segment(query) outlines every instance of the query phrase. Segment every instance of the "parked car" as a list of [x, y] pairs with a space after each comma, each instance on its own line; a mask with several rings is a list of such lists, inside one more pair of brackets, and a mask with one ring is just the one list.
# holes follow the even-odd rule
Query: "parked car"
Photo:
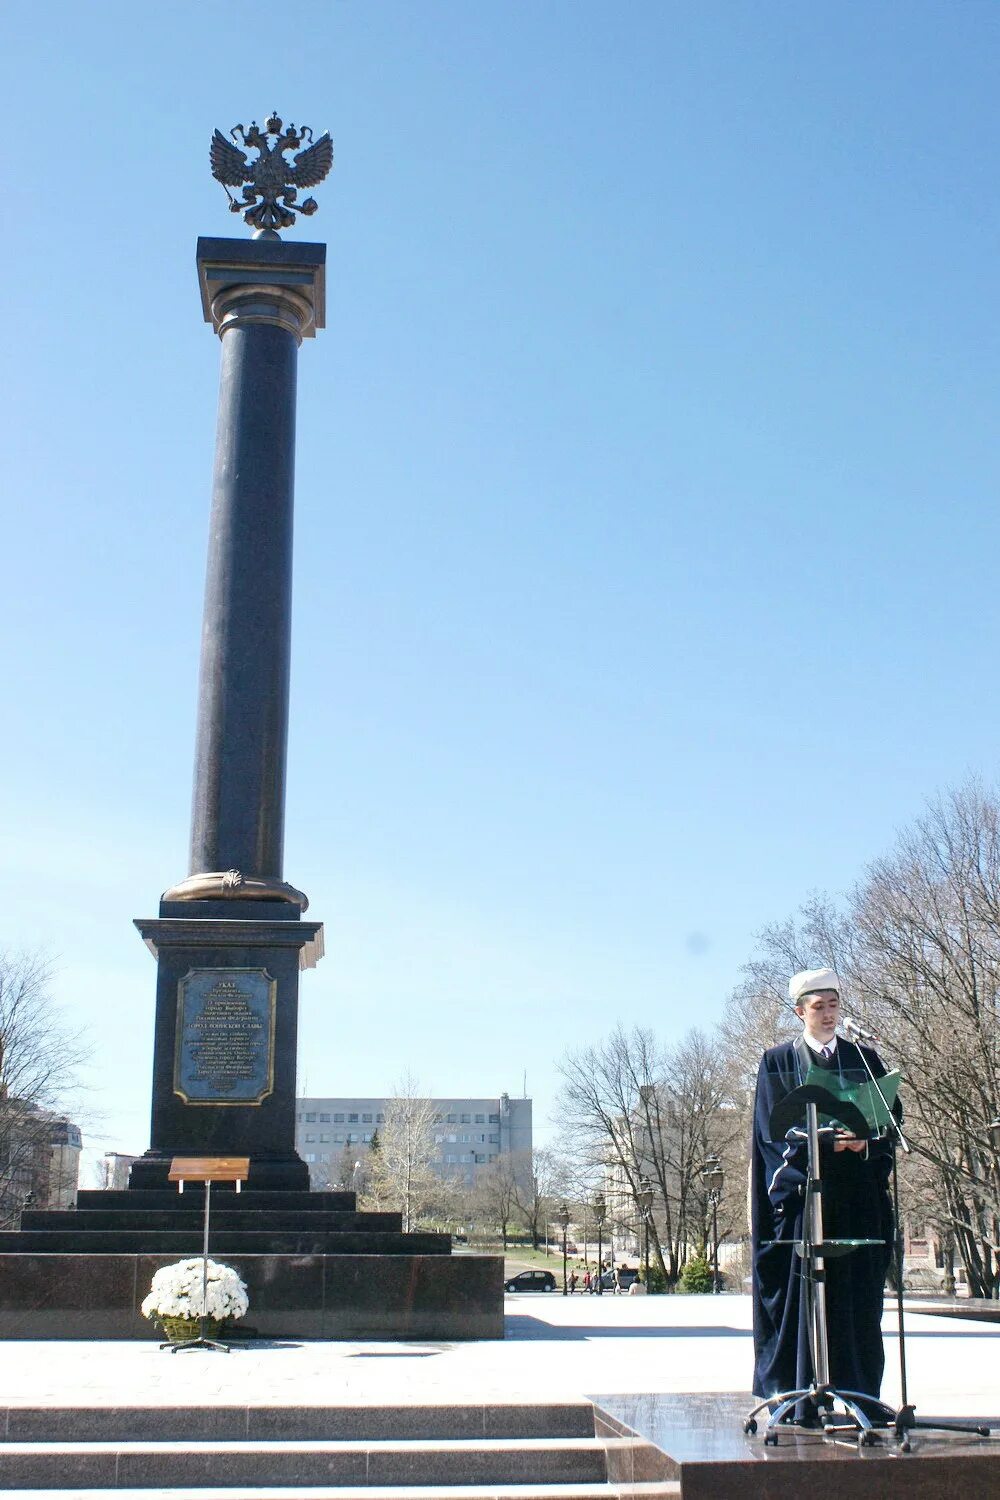
[[615, 1277], [620, 1274], [620, 1284], [623, 1290], [627, 1290], [633, 1283], [639, 1279], [639, 1273], [637, 1269], [622, 1266], [619, 1273], [613, 1270], [606, 1270], [601, 1277], [601, 1284], [604, 1290], [613, 1292], [619, 1283]]
[[552, 1292], [556, 1290], [556, 1279], [552, 1272], [539, 1269], [533, 1269], [524, 1271], [505, 1281], [505, 1290], [510, 1293], [528, 1291]]

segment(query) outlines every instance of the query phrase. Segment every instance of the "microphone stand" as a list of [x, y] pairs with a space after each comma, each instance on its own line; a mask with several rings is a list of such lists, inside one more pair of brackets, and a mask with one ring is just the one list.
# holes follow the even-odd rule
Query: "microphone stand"
[[899, 1194], [898, 1167], [898, 1146], [908, 1155], [912, 1149], [895, 1114], [889, 1105], [879, 1079], [874, 1073], [861, 1043], [860, 1033], [856, 1041], [849, 1033], [857, 1028], [845, 1028], [846, 1039], [852, 1042], [861, 1058], [869, 1080], [876, 1090], [888, 1114], [892, 1147], [891, 1181], [894, 1230], [894, 1273], [896, 1296], [901, 1402], [893, 1422], [894, 1432], [903, 1453], [911, 1450], [909, 1433], [916, 1429], [954, 1431], [989, 1437], [991, 1428], [984, 1424], [968, 1424], [947, 1419], [921, 1420], [916, 1417], [915, 1407], [908, 1399], [903, 1290], [903, 1238]]
[[[808, 1402], [825, 1437], [835, 1439], [843, 1433], [856, 1437], [859, 1450], [877, 1442], [876, 1426], [888, 1425], [893, 1419], [892, 1409], [868, 1394], [839, 1388], [831, 1382], [826, 1293], [826, 1258], [837, 1256], [866, 1244], [882, 1243], [874, 1240], [827, 1240], [823, 1224], [821, 1166], [817, 1102], [811, 1098], [805, 1105], [808, 1162], [800, 1241], [772, 1241], [772, 1249], [783, 1243], [802, 1261], [802, 1289], [813, 1374], [809, 1385], [776, 1393], [757, 1403], [744, 1422], [744, 1433], [756, 1433], [758, 1415], [768, 1408], [764, 1445], [777, 1447], [780, 1425], [801, 1425], [794, 1412]], [[835, 1400], [844, 1407], [844, 1417], [834, 1411]], [[826, 1101], [831, 1107], [836, 1101], [826, 1094]]]

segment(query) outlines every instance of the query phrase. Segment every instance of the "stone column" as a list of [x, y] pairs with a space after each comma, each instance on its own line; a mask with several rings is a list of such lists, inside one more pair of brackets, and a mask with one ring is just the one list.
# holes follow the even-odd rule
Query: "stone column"
[[221, 338], [222, 365], [202, 642], [189, 878], [166, 894], [175, 899], [238, 895], [253, 899], [287, 899], [306, 905], [298, 892], [283, 882], [283, 841], [290, 651], [296, 372], [298, 345], [325, 323], [325, 246], [286, 244], [276, 239], [244, 241], [201, 239], [197, 247], [204, 316]]
[[167, 1166], [173, 1155], [250, 1155], [250, 1187], [265, 1189], [307, 1189], [308, 1169], [294, 1151], [298, 972], [323, 956], [322, 925], [301, 920], [307, 899], [283, 878], [284, 799], [289, 689], [296, 369], [299, 344], [324, 324], [324, 246], [261, 240], [200, 239], [197, 259], [204, 316], [220, 336], [222, 366], [202, 643], [189, 876], [163, 894], [158, 917], [135, 922], [158, 963], [150, 1151], [132, 1168], [131, 1187], [165, 1186]]

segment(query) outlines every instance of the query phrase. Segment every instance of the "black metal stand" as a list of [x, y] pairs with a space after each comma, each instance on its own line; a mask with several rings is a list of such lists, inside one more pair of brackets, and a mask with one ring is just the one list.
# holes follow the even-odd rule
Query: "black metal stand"
[[194, 1339], [179, 1343], [167, 1342], [161, 1343], [160, 1348], [168, 1348], [173, 1352], [204, 1348], [226, 1353], [230, 1352], [229, 1345], [208, 1338], [207, 1293], [208, 1275], [211, 1180], [205, 1180], [205, 1190], [203, 1231], [203, 1265], [202, 1312], [199, 1318], [199, 1335]]
[[903, 1290], [903, 1238], [899, 1196], [898, 1167], [898, 1150], [900, 1146], [909, 1154], [910, 1148], [898, 1119], [889, 1107], [879, 1080], [875, 1075], [862, 1048], [858, 1048], [869, 1079], [877, 1091], [889, 1115], [892, 1146], [892, 1193], [894, 1236], [894, 1273], [896, 1300], [901, 1403], [890, 1422], [902, 1452], [910, 1452], [909, 1433], [917, 1429], [961, 1432], [985, 1437], [990, 1435], [990, 1426], [983, 1424], [967, 1423], [949, 1419], [919, 1420], [914, 1406], [908, 1399]]
[[[744, 1432], [756, 1433], [758, 1413], [770, 1409], [764, 1444], [777, 1446], [780, 1424], [795, 1425], [794, 1409], [807, 1401], [815, 1408], [816, 1419], [826, 1436], [856, 1435], [859, 1447], [869, 1446], [877, 1441], [876, 1427], [892, 1425], [896, 1416], [891, 1408], [865, 1393], [837, 1389], [830, 1381], [825, 1268], [826, 1258], [849, 1252], [862, 1244], [882, 1241], [825, 1241], [823, 1231], [818, 1115], [817, 1103], [806, 1103], [808, 1161], [801, 1241], [789, 1243], [802, 1262], [813, 1379], [809, 1386], [772, 1395], [753, 1408], [744, 1423]], [[844, 1409], [843, 1415], [837, 1414], [833, 1403], [839, 1402]]]

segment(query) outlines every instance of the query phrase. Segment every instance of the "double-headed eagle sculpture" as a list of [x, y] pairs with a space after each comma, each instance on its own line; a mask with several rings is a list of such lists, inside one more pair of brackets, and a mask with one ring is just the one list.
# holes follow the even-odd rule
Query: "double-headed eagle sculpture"
[[[312, 215], [318, 206], [313, 197], [297, 202], [298, 189], [313, 187], [327, 176], [333, 162], [333, 145], [328, 132], [313, 141], [313, 131], [307, 126], [297, 129], [291, 122], [286, 128], [275, 112], [265, 120], [263, 131], [254, 121], [246, 131], [241, 124], [232, 127], [228, 141], [217, 128], [211, 141], [210, 156], [212, 174], [226, 189], [231, 213], [242, 213], [245, 222], [261, 234], [276, 238], [277, 230], [292, 227], [297, 213]], [[235, 142], [238, 134], [244, 146], [259, 151], [253, 163]], [[298, 151], [292, 162], [288, 162], [283, 153], [290, 150]], [[234, 198], [229, 188], [242, 189], [241, 199]], [[309, 143], [304, 150], [297, 150], [307, 138]]]

